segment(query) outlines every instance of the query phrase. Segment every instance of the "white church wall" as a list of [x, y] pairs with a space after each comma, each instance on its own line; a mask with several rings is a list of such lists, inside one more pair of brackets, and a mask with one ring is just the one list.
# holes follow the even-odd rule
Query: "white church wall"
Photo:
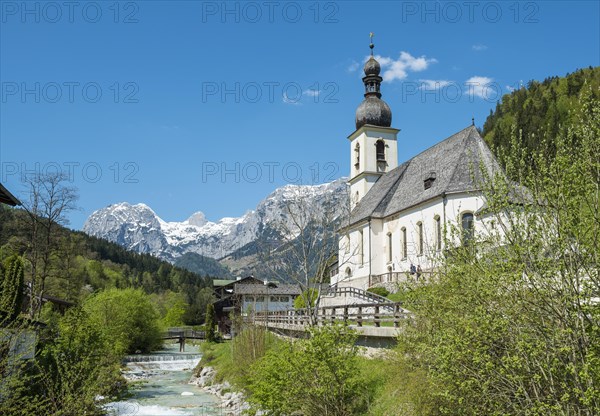
[[[423, 271], [433, 268], [440, 260], [444, 247], [444, 231], [454, 227], [458, 230], [461, 225], [461, 215], [466, 212], [475, 213], [483, 206], [483, 198], [478, 194], [460, 193], [447, 196], [445, 210], [443, 197], [439, 197], [384, 219], [372, 219], [370, 225], [365, 223], [349, 231], [346, 238], [340, 239], [339, 254], [341, 260], [339, 275], [331, 281], [342, 286], [351, 286], [365, 289], [369, 287], [369, 275], [378, 275], [391, 272], [409, 272], [411, 264], [421, 267]], [[474, 233], [484, 233], [490, 229], [490, 218], [484, 219], [475, 216], [474, 225]], [[441, 239], [441, 251], [437, 247], [437, 235], [436, 217], [440, 217]], [[423, 249], [421, 253], [419, 242], [419, 222], [423, 228]], [[403, 255], [403, 228], [406, 228], [406, 256]], [[360, 240], [361, 230], [363, 241], [362, 251], [365, 262], [361, 264], [361, 249]], [[389, 257], [389, 240], [388, 232], [391, 236], [391, 261]], [[451, 244], [461, 244], [458, 237], [453, 240]], [[347, 272], [348, 268], [351, 272], [349, 278]]]
[[352, 286], [357, 287], [355, 282], [368, 280], [369, 274], [369, 264], [368, 259], [370, 254], [368, 245], [369, 231], [369, 224], [365, 222], [348, 231], [344, 237], [340, 239], [338, 256], [339, 266], [339, 272], [336, 278], [332, 278], [332, 283], [342, 286]]

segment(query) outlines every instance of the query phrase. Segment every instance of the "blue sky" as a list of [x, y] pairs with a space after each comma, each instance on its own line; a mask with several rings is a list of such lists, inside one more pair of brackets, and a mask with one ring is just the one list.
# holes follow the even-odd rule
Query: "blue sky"
[[349, 147], [346, 138], [354, 129], [354, 111], [363, 98], [362, 65], [368, 55], [369, 32], [374, 32], [375, 53], [380, 56], [384, 75], [382, 93], [393, 112], [393, 127], [399, 128], [399, 159], [405, 160], [470, 124], [472, 116], [480, 127], [500, 96], [528, 80], [566, 74], [578, 68], [600, 65], [600, 9], [597, 1], [471, 2], [221, 2], [204, 1], [70, 2], [0, 1], [0, 181], [18, 196], [23, 195], [22, 172], [62, 169], [69, 174], [80, 195], [79, 210], [70, 215], [72, 228], [79, 229], [92, 211], [120, 201], [148, 203], [165, 221], [180, 221], [201, 210], [211, 220], [244, 214], [277, 187], [289, 183], [320, 183], [349, 174]]

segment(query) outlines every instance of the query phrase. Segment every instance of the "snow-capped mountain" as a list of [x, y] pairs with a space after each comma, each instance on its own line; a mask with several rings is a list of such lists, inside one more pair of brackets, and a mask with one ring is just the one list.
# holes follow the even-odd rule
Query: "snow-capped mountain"
[[147, 205], [140, 203], [134, 205], [124, 202], [111, 205], [92, 213], [84, 224], [83, 231], [90, 235], [107, 239], [134, 251], [151, 254], [169, 261], [173, 261], [185, 253], [191, 252], [217, 259], [224, 257], [262, 237], [274, 234], [294, 234], [293, 220], [299, 220], [294, 211], [310, 212], [312, 215], [324, 212], [328, 207], [334, 210], [337, 215], [343, 214], [347, 206], [346, 178], [343, 178], [330, 183], [312, 186], [304, 185], [287, 185], [277, 189], [258, 204], [255, 210], [250, 211], [238, 218], [223, 218], [216, 222], [208, 221], [202, 212], [196, 212], [183, 222], [165, 222]]

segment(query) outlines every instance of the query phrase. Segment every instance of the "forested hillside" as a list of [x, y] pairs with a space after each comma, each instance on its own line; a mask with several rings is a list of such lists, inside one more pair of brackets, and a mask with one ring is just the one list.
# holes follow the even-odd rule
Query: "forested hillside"
[[590, 67], [585, 69], [581, 69], [562, 77], [555, 76], [547, 78], [541, 82], [532, 80], [524, 87], [502, 97], [495, 110], [491, 111], [483, 126], [483, 136], [493, 149], [507, 149], [510, 145], [511, 132], [515, 125], [522, 133], [522, 139], [526, 148], [531, 151], [537, 148], [541, 138], [555, 138], [564, 128], [574, 124], [575, 116], [580, 106], [578, 99], [580, 92], [585, 84], [590, 85], [592, 93], [597, 99], [600, 94], [600, 67]]
[[227, 268], [220, 264], [217, 260], [191, 252], [189, 252], [176, 259], [175, 266], [179, 267], [200, 275], [206, 275], [221, 278], [228, 278], [232, 276], [231, 272]]
[[[172, 265], [150, 255], [131, 252], [114, 243], [60, 227], [52, 238], [56, 249], [52, 252], [47, 281], [45, 285], [45, 294], [78, 304], [89, 295], [100, 290], [111, 288], [139, 288], [155, 297], [156, 304], [160, 306], [168, 298], [170, 304], [176, 298], [184, 302], [186, 306], [185, 323], [196, 324], [201, 323], [212, 286], [212, 279]], [[29, 249], [31, 231], [28, 227], [27, 214], [21, 209], [14, 209], [0, 206], [0, 262], [12, 254], [24, 255]]]

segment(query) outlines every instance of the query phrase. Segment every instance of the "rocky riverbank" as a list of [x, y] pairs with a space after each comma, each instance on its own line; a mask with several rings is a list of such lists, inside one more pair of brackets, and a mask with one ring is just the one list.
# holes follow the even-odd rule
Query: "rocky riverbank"
[[[223, 409], [223, 416], [240, 416], [251, 407], [245, 400], [245, 395], [241, 392], [232, 391], [232, 386], [226, 381], [223, 383], [216, 383], [215, 380], [216, 371], [211, 367], [204, 367], [197, 370], [188, 383], [199, 387], [205, 392], [215, 395], [221, 399], [220, 409]], [[257, 416], [262, 415], [262, 412], [258, 412]]]

